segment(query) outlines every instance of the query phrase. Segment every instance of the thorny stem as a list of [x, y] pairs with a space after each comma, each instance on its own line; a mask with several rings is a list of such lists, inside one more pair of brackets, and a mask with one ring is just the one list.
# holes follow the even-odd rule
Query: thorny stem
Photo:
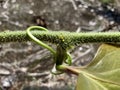
[[[55, 44], [59, 44], [65, 46], [65, 47], [67, 46], [80, 44], [85, 43], [98, 43], [102, 42], [103, 43], [116, 42], [120, 42], [120, 32], [96, 32], [80, 33], [71, 32], [63, 31], [46, 31], [48, 32], [44, 31], [32, 31], [31, 33], [37, 38], [42, 41], [44, 41]], [[5, 32], [0, 32], [0, 43], [11, 42], [18, 42], [29, 41], [31, 40], [27, 34], [27, 32], [25, 31], [3, 31]]]

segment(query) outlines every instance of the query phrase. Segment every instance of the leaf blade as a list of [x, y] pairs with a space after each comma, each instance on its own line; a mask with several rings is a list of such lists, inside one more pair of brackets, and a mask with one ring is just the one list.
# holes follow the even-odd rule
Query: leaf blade
[[[88, 86], [89, 86], [88, 83], [87, 83], [85, 77], [89, 82], [89, 84], [93, 86], [93, 88], [91, 89], [89, 88], [89, 90], [115, 90], [120, 90], [120, 77], [119, 79], [120, 75], [120, 48], [115, 46], [104, 44], [102, 45], [101, 45], [94, 59], [93, 60], [87, 67], [83, 68], [79, 68], [80, 72], [80, 74], [78, 78], [76, 90], [88, 90], [88, 89], [84, 88], [80, 89], [79, 85], [81, 84], [81, 87], [84, 83], [85, 84]], [[102, 87], [104, 89], [99, 89]], [[93, 80], [94, 82], [90, 81]], [[83, 74], [83, 76], [80, 75]], [[81, 78], [82, 80], [82, 81], [80, 80]], [[82, 79], [83, 77], [84, 79]]]

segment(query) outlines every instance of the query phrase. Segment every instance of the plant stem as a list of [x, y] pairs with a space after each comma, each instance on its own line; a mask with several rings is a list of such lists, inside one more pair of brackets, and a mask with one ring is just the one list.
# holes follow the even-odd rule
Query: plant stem
[[[97, 32], [87, 33], [77, 33], [73, 32], [57, 31], [32, 31], [32, 34], [37, 38], [42, 41], [46, 41], [54, 44], [59, 44], [64, 47], [69, 47], [67, 46], [75, 45], [83, 43], [95, 43], [104, 42], [102, 43], [115, 42], [113, 43], [117, 42], [120, 42], [120, 32], [103, 32], [95, 33]], [[26, 31], [6, 31], [4, 32], [0, 32], [0, 43], [7, 42], [16, 42], [29, 41], [31, 40], [27, 34]]]
[[76, 67], [63, 65], [60, 65], [56, 67], [58, 68], [56, 69], [64, 71], [67, 73], [71, 73], [77, 75], [81, 74], [80, 73], [80, 70], [76, 69]]

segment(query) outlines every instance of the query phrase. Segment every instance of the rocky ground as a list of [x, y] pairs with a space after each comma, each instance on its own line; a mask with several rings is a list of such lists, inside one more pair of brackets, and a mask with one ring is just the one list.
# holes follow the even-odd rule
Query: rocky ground
[[[58, 30], [58, 31], [62, 30], [74, 32], [100, 32], [104, 30], [105, 28], [109, 26], [110, 22], [111, 21], [109, 21], [103, 17], [91, 11], [86, 7], [91, 6], [97, 7], [100, 6], [101, 2], [100, 0], [0, 0], [0, 30], [3, 31], [8, 30], [13, 31], [22, 30], [26, 30], [27, 27], [34, 25], [41, 25], [51, 30]], [[50, 71], [53, 67], [52, 56], [48, 51], [37, 45], [32, 42], [26, 42], [20, 43], [16, 42], [12, 42], [10, 43], [1, 44], [0, 47], [0, 78], [1, 82], [0, 83], [0, 87], [4, 90], [21, 90], [34, 90], [74, 90], [77, 77], [73, 75], [64, 74], [55, 76], [50, 73]], [[82, 66], [86, 64], [91, 61], [99, 45], [97, 44], [83, 44], [76, 47], [70, 51], [72, 55], [73, 63], [74, 66]], [[114, 0], [114, 3], [112, 3], [112, 7], [113, 6], [119, 7], [120, 4], [119, 0]], [[120, 27], [115, 27], [111, 30], [117, 30], [115, 29]], [[4, 87], [11, 88], [9, 89], [4, 89]], [[53, 47], [55, 48], [54, 44]], [[113, 23], [112, 20], [111, 23]], [[26, 75], [27, 72], [27, 77]]]

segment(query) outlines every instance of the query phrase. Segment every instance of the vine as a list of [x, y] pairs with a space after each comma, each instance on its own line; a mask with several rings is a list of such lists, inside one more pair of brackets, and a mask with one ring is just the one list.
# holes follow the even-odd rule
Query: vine
[[[18, 42], [29, 41], [33, 40], [35, 42], [39, 45], [47, 49], [53, 54], [54, 58], [55, 67], [57, 70], [55, 71], [59, 70], [63, 69], [63, 65], [61, 69], [60, 66], [60, 65], [67, 64], [67, 65], [71, 65], [72, 61], [70, 53], [69, 54], [68, 49], [72, 46], [84, 43], [98, 43], [96, 42], [108, 43], [112, 42], [113, 43], [120, 42], [120, 33], [118, 32], [95, 32], [83, 33], [79, 33], [63, 31], [49, 31], [45, 28], [37, 26], [31, 26], [25, 31], [8, 31], [0, 32], [0, 43], [7, 42]], [[44, 41], [51, 43], [56, 44], [56, 50], [55, 50], [51, 47], [47, 45]], [[55, 74], [57, 73], [55, 72], [55, 73], [53, 72]], [[60, 72], [61, 74], [61, 71]]]
[[[84, 33], [86, 32], [78, 33], [73, 32], [61, 31], [36, 31], [38, 30], [30, 32], [33, 34], [31, 35], [33, 35], [38, 39], [42, 41], [48, 42], [54, 44], [58, 45], [56, 44], [58, 44], [62, 46], [62, 48], [70, 48], [68, 47], [72, 46], [84, 43], [98, 43], [102, 42], [103, 43], [116, 42], [120, 42], [120, 32], [92, 32]], [[16, 42], [31, 41], [31, 39], [28, 35], [26, 31], [3, 31], [5, 32], [0, 32], [0, 43], [11, 42]], [[61, 36], [62, 34], [62, 38], [61, 40]], [[64, 37], [64, 41], [63, 39]]]

